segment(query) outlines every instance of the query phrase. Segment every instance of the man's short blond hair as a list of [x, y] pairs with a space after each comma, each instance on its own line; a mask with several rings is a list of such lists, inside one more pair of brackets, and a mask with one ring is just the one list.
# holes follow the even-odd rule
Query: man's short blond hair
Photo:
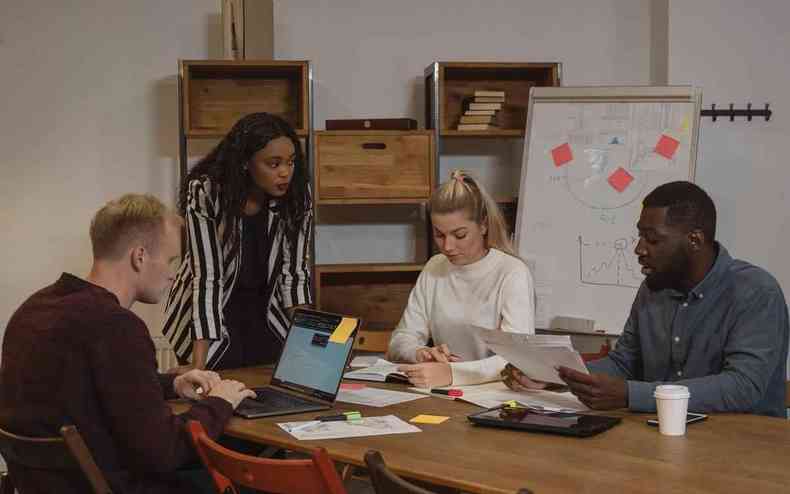
[[133, 244], [138, 243], [148, 249], [154, 250], [158, 247], [158, 243], [166, 220], [178, 217], [158, 199], [152, 195], [146, 194], [127, 194], [109, 202], [98, 211], [91, 222], [90, 231], [94, 259], [115, 260], [124, 255]]

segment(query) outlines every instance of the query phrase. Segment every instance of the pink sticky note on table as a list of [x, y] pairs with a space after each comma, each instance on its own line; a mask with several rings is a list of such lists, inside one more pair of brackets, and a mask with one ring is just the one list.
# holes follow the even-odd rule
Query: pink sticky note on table
[[365, 388], [366, 386], [365, 384], [357, 383], [341, 383], [340, 388], [340, 390], [357, 390]]
[[662, 134], [655, 148], [655, 152], [668, 159], [672, 159], [679, 146], [679, 141], [675, 139], [664, 134]]
[[630, 184], [634, 179], [632, 175], [622, 167], [618, 167], [618, 169], [609, 176], [608, 179], [609, 184], [616, 190], [619, 192], [623, 192]]
[[572, 151], [568, 143], [566, 143], [552, 149], [551, 152], [555, 167], [559, 167], [573, 160], [573, 156]]

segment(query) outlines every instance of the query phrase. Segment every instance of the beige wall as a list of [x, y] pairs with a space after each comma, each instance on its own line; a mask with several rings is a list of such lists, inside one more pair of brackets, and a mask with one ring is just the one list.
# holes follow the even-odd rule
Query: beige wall
[[718, 237], [734, 255], [766, 268], [778, 279], [786, 295], [790, 292], [790, 265], [787, 254], [790, 237], [790, 163], [788, 159], [790, 136], [790, 69], [787, 52], [790, 42], [787, 20], [790, 16], [790, 3], [785, 0], [763, 0], [756, 2], [741, 0], [698, 0], [693, 2], [671, 0], [669, 11], [669, 84], [693, 84], [703, 87], [703, 105], [708, 108], [712, 102], [722, 109], [733, 103], [741, 109], [751, 102], [756, 109], [770, 102], [774, 114], [769, 122], [759, 119], [747, 122], [741, 117], [732, 122], [725, 118], [714, 123], [708, 117], [702, 120], [696, 182], [709, 190], [718, 208]]
[[[217, 56], [221, 53], [220, 0], [137, 0], [73, 1], [40, 0], [35, 2], [4, 2], [0, 19], [0, 92], [3, 98], [0, 138], [0, 227], [3, 237], [4, 265], [0, 279], [0, 332], [13, 311], [30, 293], [54, 280], [62, 270], [84, 275], [91, 264], [87, 231], [90, 216], [104, 201], [128, 191], [151, 192], [170, 202], [174, 200], [177, 141], [176, 60]], [[565, 84], [646, 83], [649, 77], [649, 0], [556, 0], [552, 2], [513, 0], [484, 3], [469, 0], [329, 1], [289, 0], [274, 2], [275, 42], [277, 58], [313, 59], [316, 77], [316, 125], [322, 129], [325, 117], [416, 115], [422, 119], [421, 70], [432, 61], [449, 59], [544, 60], [565, 62]], [[399, 260], [413, 255], [417, 244], [406, 227], [384, 218], [378, 232], [352, 244], [351, 259]], [[455, 149], [458, 166], [505, 167], [520, 163], [520, 143], [515, 142], [490, 156], [489, 150]], [[319, 259], [327, 262], [347, 247], [335, 237], [345, 237], [342, 224], [334, 233], [325, 233], [319, 241]], [[161, 308], [137, 305], [135, 309], [156, 332], [161, 324]], [[351, 241], [358, 229], [348, 227]], [[496, 176], [509, 177], [507, 168]]]
[[[13, 311], [29, 294], [54, 280], [63, 270], [84, 276], [91, 265], [87, 228], [92, 213], [107, 200], [128, 191], [151, 192], [171, 203], [174, 198], [177, 143], [176, 71], [178, 58], [202, 58], [220, 53], [218, 0], [120, 0], [86, 1], [38, 0], [34, 2], [3, 1], [0, 17], [0, 92], [2, 96], [0, 130], [0, 226], [3, 259], [0, 280], [0, 331], [4, 329]], [[158, 327], [161, 309], [138, 304], [135, 309], [153, 326]]]
[[[315, 128], [323, 129], [326, 118], [394, 117], [409, 116], [424, 124], [424, 68], [435, 61], [476, 61], [563, 62], [563, 85], [649, 84], [651, 75], [651, 3], [658, 0], [501, 0], [486, 2], [475, 0], [366, 0], [282, 0], [274, 2], [275, 54], [278, 58], [304, 58], [314, 61], [315, 81]], [[319, 211], [320, 224], [316, 229], [318, 263], [369, 262], [418, 262], [425, 259], [425, 231], [417, 216], [380, 208], [354, 211], [360, 217], [351, 223], [335, 209]], [[446, 140], [440, 167], [440, 180], [445, 180], [453, 168], [470, 169], [494, 195], [517, 196], [523, 140]]]

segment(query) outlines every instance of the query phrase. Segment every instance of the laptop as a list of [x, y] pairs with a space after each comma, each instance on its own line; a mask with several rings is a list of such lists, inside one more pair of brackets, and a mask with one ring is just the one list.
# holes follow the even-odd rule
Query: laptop
[[[296, 308], [284, 347], [274, 370], [270, 384], [260, 388], [252, 388], [258, 397], [244, 399], [234, 412], [244, 418], [256, 418], [325, 410], [332, 407], [337, 395], [344, 371], [349, 361], [356, 334], [362, 319], [319, 311]], [[330, 342], [330, 337], [345, 319], [345, 325], [353, 324], [350, 335], [344, 343]]]

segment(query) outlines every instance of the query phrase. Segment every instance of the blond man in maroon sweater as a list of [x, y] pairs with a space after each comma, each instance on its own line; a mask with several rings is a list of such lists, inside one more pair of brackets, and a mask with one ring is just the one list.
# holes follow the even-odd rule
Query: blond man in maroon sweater
[[[75, 424], [116, 493], [144, 493], [189, 492], [174, 471], [195, 458], [183, 425], [189, 419], [199, 420], [214, 438], [220, 435], [239, 401], [255, 394], [238, 381], [221, 380], [215, 372], [196, 370], [177, 376], [157, 373], [154, 346], [145, 323], [128, 309], [137, 301], [157, 304], [172, 282], [180, 252], [181, 220], [153, 196], [129, 194], [107, 204], [94, 217], [90, 230], [94, 260], [90, 273], [84, 279], [65, 273], [55, 283], [35, 293], [15, 312], [8, 324], [3, 342], [0, 375], [0, 424], [12, 432], [33, 436], [53, 436], [63, 424]], [[83, 479], [49, 472], [33, 471], [11, 464], [9, 470], [21, 492], [88, 492]], [[189, 411], [174, 415], [165, 400], [177, 397], [197, 399]]]

